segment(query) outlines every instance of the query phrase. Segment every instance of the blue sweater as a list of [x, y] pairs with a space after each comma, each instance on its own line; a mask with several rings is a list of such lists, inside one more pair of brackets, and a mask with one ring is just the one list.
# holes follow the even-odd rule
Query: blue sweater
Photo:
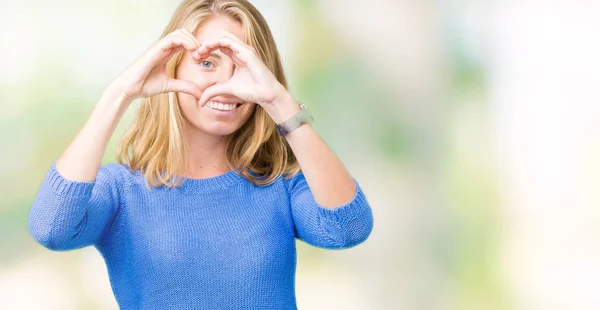
[[56, 162], [53, 162], [42, 183], [29, 214], [29, 232], [41, 244], [50, 250], [63, 251], [93, 245], [103, 257], [106, 264], [113, 293], [121, 309], [297, 309], [295, 291], [296, 250], [295, 238], [317, 247], [331, 249], [342, 249], [352, 247], [366, 240], [372, 231], [373, 223], [372, 211], [355, 178], [357, 189], [352, 201], [332, 209], [324, 208], [316, 203], [302, 172], [287, 180], [281, 176], [269, 186], [255, 186], [232, 170], [218, 176], [204, 179], [188, 179], [178, 188], [159, 187], [147, 190], [141, 171], [130, 172], [124, 164], [112, 163], [101, 166], [94, 182], [82, 182], [65, 179], [56, 169]]

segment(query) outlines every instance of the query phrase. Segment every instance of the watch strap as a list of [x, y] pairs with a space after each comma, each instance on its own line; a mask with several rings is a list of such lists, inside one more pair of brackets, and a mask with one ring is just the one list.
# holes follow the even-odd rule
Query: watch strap
[[297, 112], [297, 113], [287, 120], [281, 123], [276, 125], [276, 129], [280, 136], [285, 136], [291, 132], [304, 124], [308, 123], [312, 123], [314, 119], [313, 117], [305, 105], [301, 103], [299, 103], [301, 110]]

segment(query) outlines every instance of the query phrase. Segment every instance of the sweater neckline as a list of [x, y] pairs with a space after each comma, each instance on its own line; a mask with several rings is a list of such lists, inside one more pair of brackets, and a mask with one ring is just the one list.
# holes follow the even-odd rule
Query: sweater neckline
[[236, 170], [232, 169], [231, 170], [216, 176], [205, 178], [190, 178], [184, 177], [184, 180], [181, 186], [187, 188], [202, 189], [221, 188], [225, 188], [230, 186], [240, 181], [243, 177], [238, 174]]

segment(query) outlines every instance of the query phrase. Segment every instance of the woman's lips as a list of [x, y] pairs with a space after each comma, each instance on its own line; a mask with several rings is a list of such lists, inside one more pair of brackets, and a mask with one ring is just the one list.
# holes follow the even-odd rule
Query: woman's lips
[[217, 103], [230, 104], [234, 104], [243, 103], [244, 101], [239, 98], [235, 97], [231, 98], [217, 96], [209, 100]]
[[242, 104], [243, 103], [223, 103], [211, 100], [209, 100], [205, 105], [204, 107], [209, 109], [219, 114], [230, 114], [235, 113]]

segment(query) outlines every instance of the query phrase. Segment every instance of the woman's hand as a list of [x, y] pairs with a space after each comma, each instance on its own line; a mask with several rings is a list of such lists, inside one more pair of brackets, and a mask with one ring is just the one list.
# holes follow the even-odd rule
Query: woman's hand
[[167, 92], [183, 92], [194, 96], [199, 99], [202, 95], [202, 90], [194, 83], [190, 81], [179, 80], [169, 77], [166, 70], [166, 65], [173, 55], [183, 48], [187, 49], [190, 53], [195, 62], [201, 61], [200, 55], [198, 54], [199, 42], [187, 29], [182, 28], [170, 33], [163, 38], [152, 45], [132, 64], [113, 81], [109, 87], [118, 91], [122, 92], [125, 97], [130, 100], [142, 97], [148, 97]]
[[220, 95], [233, 95], [245, 101], [258, 104], [268, 109], [277, 99], [287, 93], [287, 90], [280, 84], [272, 73], [261, 60], [256, 53], [253, 47], [246, 44], [230, 32], [224, 32], [221, 38], [204, 42], [198, 50], [200, 58], [204, 59], [213, 51], [219, 49], [231, 58], [235, 65], [235, 70], [232, 77], [226, 82], [213, 85], [204, 90], [199, 102], [199, 106], [204, 106], [210, 99]]

